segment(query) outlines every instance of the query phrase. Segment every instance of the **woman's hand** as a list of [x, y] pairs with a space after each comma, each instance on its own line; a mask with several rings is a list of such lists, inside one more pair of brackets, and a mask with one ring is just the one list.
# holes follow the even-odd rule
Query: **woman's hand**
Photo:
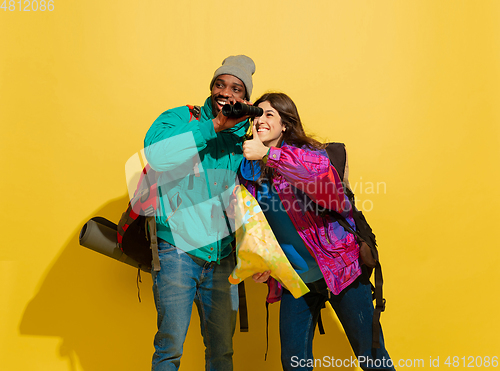
[[269, 279], [270, 275], [270, 271], [264, 271], [266, 272], [261, 272], [255, 273], [252, 277], [253, 280], [258, 283], [263, 283], [267, 281]]
[[260, 160], [266, 155], [269, 150], [269, 148], [264, 145], [260, 139], [258, 135], [257, 129], [255, 123], [252, 128], [253, 136], [252, 140], [246, 140], [243, 144], [243, 153], [244, 157], [248, 160]]

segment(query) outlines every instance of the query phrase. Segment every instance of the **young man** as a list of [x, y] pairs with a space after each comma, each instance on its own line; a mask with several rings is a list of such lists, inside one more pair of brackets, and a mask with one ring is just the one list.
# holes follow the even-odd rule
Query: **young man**
[[242, 142], [249, 125], [247, 118], [230, 119], [221, 114], [222, 107], [226, 104], [249, 101], [253, 86], [252, 76], [255, 71], [255, 64], [248, 56], [240, 55], [227, 57], [216, 71], [210, 84], [211, 94], [202, 107], [198, 117], [196, 110], [183, 106], [166, 111], [153, 123], [145, 138], [145, 153], [150, 166], [161, 174], [158, 179], [160, 202], [156, 216], [157, 232], [159, 240], [160, 271], [152, 271], [154, 296], [158, 315], [157, 321], [158, 329], [154, 340], [155, 350], [152, 363], [152, 371], [175, 371], [179, 368], [183, 345], [191, 317], [192, 303], [196, 303], [200, 317], [201, 329], [205, 346], [206, 369], [219, 371], [232, 370], [232, 337], [234, 333], [238, 306], [237, 286], [229, 283], [228, 278], [234, 268], [234, 259], [231, 246], [233, 235], [224, 211], [236, 179], [236, 173], [242, 159]]

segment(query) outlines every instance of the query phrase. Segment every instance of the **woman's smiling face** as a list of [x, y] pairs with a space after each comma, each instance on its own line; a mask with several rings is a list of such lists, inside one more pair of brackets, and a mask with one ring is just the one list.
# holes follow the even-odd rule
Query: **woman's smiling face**
[[262, 108], [264, 112], [262, 116], [255, 117], [253, 124], [256, 125], [257, 132], [260, 139], [265, 146], [269, 147], [278, 145], [286, 128], [282, 123], [281, 118], [277, 110], [273, 108], [268, 101], [264, 101], [259, 104], [258, 107]]

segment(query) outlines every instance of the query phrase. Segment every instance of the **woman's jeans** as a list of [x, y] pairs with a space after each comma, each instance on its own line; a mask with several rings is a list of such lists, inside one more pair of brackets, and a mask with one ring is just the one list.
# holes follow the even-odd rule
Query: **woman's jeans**
[[362, 274], [357, 280], [338, 295], [330, 295], [324, 278], [308, 285], [310, 292], [296, 299], [285, 289], [281, 300], [280, 317], [281, 359], [284, 370], [312, 370], [311, 364], [315, 364], [312, 349], [313, 338], [320, 311], [327, 299], [335, 311], [343, 327], [360, 366], [364, 370], [394, 370], [389, 356], [385, 348], [382, 331], [380, 333], [380, 340], [381, 348], [372, 350], [372, 322], [373, 310], [371, 287], [366, 275]]
[[237, 285], [232, 285], [227, 281], [235, 266], [234, 258], [232, 254], [220, 261], [220, 265], [215, 262], [208, 262], [190, 255], [163, 241], [159, 242], [159, 253], [161, 268], [159, 272], [152, 271], [154, 297], [158, 315], [157, 322], [158, 329], [154, 341], [155, 351], [152, 362], [152, 371], [170, 371], [179, 369], [184, 343], [191, 317], [193, 301], [196, 303], [200, 317], [201, 331], [206, 349], [205, 353], [206, 371], [228, 371], [233, 369], [232, 362], [233, 349], [232, 344], [232, 338], [235, 330], [236, 318], [238, 307], [238, 293]]

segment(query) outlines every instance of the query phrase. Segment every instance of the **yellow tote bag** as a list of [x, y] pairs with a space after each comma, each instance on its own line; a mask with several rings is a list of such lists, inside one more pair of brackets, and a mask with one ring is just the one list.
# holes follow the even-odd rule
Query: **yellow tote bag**
[[258, 272], [270, 271], [271, 276], [279, 282], [297, 298], [310, 291], [293, 268], [284, 253], [276, 239], [257, 201], [248, 191], [244, 186], [240, 185], [235, 192], [237, 202], [235, 212], [236, 220], [240, 222], [241, 226], [236, 230], [236, 244], [237, 264], [228, 281], [233, 284], [237, 284], [249, 277]]

